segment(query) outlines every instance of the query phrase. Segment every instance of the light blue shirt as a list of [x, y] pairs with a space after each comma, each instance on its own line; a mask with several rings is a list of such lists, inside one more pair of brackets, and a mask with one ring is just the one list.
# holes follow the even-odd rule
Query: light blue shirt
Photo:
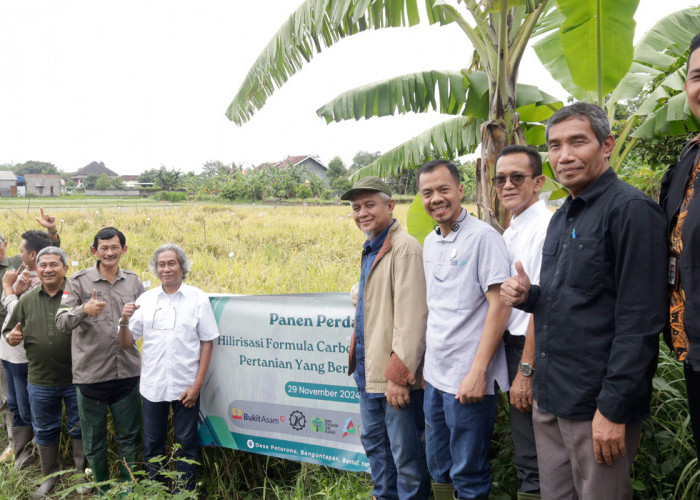
[[[427, 301], [429, 312], [427, 324], [424, 377], [433, 387], [451, 394], [456, 394], [462, 380], [468, 373], [477, 351], [489, 306], [485, 293], [491, 285], [502, 283], [509, 275], [510, 266], [504, 240], [498, 232], [486, 223], [471, 216], [463, 209], [459, 219], [463, 219], [458, 230], [452, 231], [444, 237], [433, 232], [425, 239], [423, 255], [427, 290]], [[509, 389], [507, 369], [504, 349], [502, 342], [494, 355], [488, 368], [486, 394], [495, 394], [494, 380], [503, 392]]]

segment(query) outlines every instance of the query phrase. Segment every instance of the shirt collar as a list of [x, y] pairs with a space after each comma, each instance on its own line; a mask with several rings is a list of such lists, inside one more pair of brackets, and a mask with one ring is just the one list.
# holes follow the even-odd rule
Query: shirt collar
[[[580, 203], [589, 204], [599, 197], [617, 180], [617, 176], [614, 170], [610, 166], [606, 171], [592, 182], [575, 198], [572, 198], [570, 194], [561, 208], [568, 209], [573, 202]], [[576, 202], [576, 200], [581, 200], [580, 202]]]
[[[99, 271], [98, 264], [99, 266], [99, 261], [94, 266], [87, 270], [86, 275], [94, 282], [102, 280], [107, 281], [107, 279], [102, 276]], [[123, 278], [123, 272], [121, 268], [119, 268], [115, 277], [115, 282]]]
[[179, 294], [184, 296], [184, 289], [186, 286], [185, 282], [183, 281], [177, 291], [172, 294], [167, 294], [164, 290], [161, 284], [158, 288], [159, 291], [158, 296], [174, 297], [175, 296]]
[[525, 210], [518, 216], [513, 216], [510, 223], [510, 228], [517, 229], [527, 224], [545, 210], [547, 210], [544, 200], [539, 200]]
[[457, 221], [458, 225], [456, 229], [450, 231], [450, 233], [443, 237], [441, 236], [438, 241], [450, 242], [455, 240], [457, 236], [457, 233], [469, 223], [471, 216], [463, 206]]
[[[64, 279], [61, 286], [59, 291], [54, 297], [58, 296], [62, 298], [67, 280], [65, 277]], [[44, 290], [43, 285], [43, 284], [39, 284], [39, 293], [47, 296], [48, 297], [52, 297]]]
[[393, 225], [396, 221], [396, 219], [393, 219], [391, 224], [380, 233], [372, 240], [366, 240], [363, 246], [364, 253], [371, 253], [378, 252], [381, 248], [384, 242], [389, 231]]

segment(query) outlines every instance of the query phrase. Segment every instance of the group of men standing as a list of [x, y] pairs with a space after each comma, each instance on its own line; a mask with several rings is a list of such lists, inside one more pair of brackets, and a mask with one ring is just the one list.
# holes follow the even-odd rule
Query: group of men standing
[[[178, 455], [188, 460], [177, 460], [176, 470], [181, 473], [180, 487], [193, 490], [198, 443], [197, 432], [199, 395], [210, 360], [213, 340], [219, 333], [208, 299], [202, 291], [183, 283], [191, 265], [184, 251], [176, 245], [166, 244], [157, 249], [148, 265], [160, 279], [162, 285], [146, 292], [138, 275], [119, 266], [121, 257], [128, 251], [123, 232], [113, 227], [102, 228], [95, 236], [90, 251], [97, 260], [93, 267], [78, 271], [66, 280], [68, 265], [66, 254], [56, 245], [55, 218], [43, 215], [41, 220], [50, 220], [48, 237], [32, 230], [24, 234], [20, 251], [25, 269], [9, 270], [3, 260], [3, 301], [8, 317], [4, 322], [1, 354], [8, 382], [8, 403], [14, 415], [13, 432], [16, 469], [22, 468], [30, 453], [32, 436], [38, 448], [44, 480], [34, 494], [36, 498], [47, 496], [56, 484], [59, 467], [59, 445], [63, 403], [66, 412], [68, 432], [71, 436], [75, 469], [83, 471], [88, 460], [101, 491], [109, 489], [108, 438], [108, 412], [112, 414], [121, 481], [130, 481], [143, 435], [144, 455], [150, 477], [164, 482], [159, 463], [148, 460], [165, 454], [168, 411], [172, 406]], [[142, 355], [134, 343], [143, 337]]]
[[[518, 499], [632, 499], [630, 469], [640, 440], [642, 422], [649, 415], [652, 381], [657, 362], [659, 333], [664, 330], [678, 360], [684, 362], [692, 426], [696, 444], [700, 443], [700, 292], [700, 214], [694, 194], [700, 167], [700, 136], [690, 141], [663, 180], [659, 204], [618, 178], [608, 163], [615, 144], [605, 112], [592, 104], [578, 103], [559, 109], [548, 121], [546, 132], [549, 159], [558, 181], [570, 191], [567, 200], [553, 215], [538, 195], [545, 181], [539, 152], [527, 146], [508, 146], [499, 153], [493, 182], [500, 201], [514, 215], [503, 236], [461, 208], [463, 190], [457, 168], [445, 159], [428, 162], [418, 170], [415, 181], [425, 209], [438, 225], [425, 239], [421, 257], [421, 245], [399, 228], [389, 187], [377, 178], [363, 178], [342, 197], [351, 201], [355, 222], [367, 236], [363, 251], [355, 331], [351, 342], [350, 369], [358, 384], [363, 427], [362, 442], [370, 462], [375, 499], [428, 498], [430, 475], [435, 500], [488, 498], [491, 485], [488, 451], [495, 418], [496, 390], [509, 391], [511, 432], [515, 450], [515, 464], [521, 483]], [[689, 106], [700, 119], [700, 34], [691, 43], [686, 86]]]

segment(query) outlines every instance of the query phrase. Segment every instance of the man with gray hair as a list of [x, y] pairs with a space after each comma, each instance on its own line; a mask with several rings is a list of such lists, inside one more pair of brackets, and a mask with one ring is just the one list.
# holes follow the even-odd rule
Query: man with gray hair
[[65, 276], [68, 269], [66, 254], [59, 248], [51, 246], [41, 249], [36, 258], [36, 268], [42, 285], [22, 295], [3, 331], [9, 345], [15, 346], [23, 341], [28, 363], [28, 380], [27, 387], [32, 413], [32, 424], [39, 452], [44, 479], [33, 497], [45, 497], [53, 488], [58, 477], [47, 477], [59, 470], [59, 445], [62, 416], [61, 405], [65, 405], [68, 431], [73, 441], [73, 453], [76, 469], [83, 471], [85, 465], [75, 387], [72, 383], [70, 336], [61, 334], [55, 322], [55, 315], [61, 303], [65, 285]]
[[[7, 258], [5, 254], [7, 247], [4, 237], [0, 236], [0, 277], [2, 281], [2, 302], [0, 306], [0, 324], [4, 327], [5, 321], [22, 294], [40, 285], [40, 281], [36, 273], [36, 255], [43, 248], [51, 245], [60, 247], [60, 239], [56, 227], [56, 217], [45, 213], [42, 207], [40, 217], [36, 217], [36, 221], [48, 231], [29, 230], [22, 234], [19, 255]], [[15, 470], [27, 464], [33, 448], [31, 444], [33, 433], [31, 425], [31, 413], [27, 391], [27, 361], [23, 346], [11, 347], [0, 336], [0, 357], [4, 369], [0, 370], [7, 382], [6, 390], [1, 392], [7, 395], [7, 404], [12, 414], [11, 420], [12, 424], [8, 429], [8, 437], [12, 444], [14, 452], [14, 466]]]
[[[192, 266], [183, 250], [175, 244], [166, 244], [157, 249], [149, 262], [150, 269], [161, 280], [161, 286], [147, 291], [134, 302], [124, 305], [119, 323], [119, 341], [122, 349], [130, 349], [139, 337], [143, 338], [140, 392], [142, 396], [143, 416], [144, 457], [150, 477], [165, 482], [157, 463], [149, 463], [150, 459], [165, 455], [168, 414], [172, 406], [175, 442], [180, 445], [178, 456], [191, 460], [197, 460], [198, 444], [197, 429], [200, 391], [205, 379], [212, 352], [213, 342], [220, 334], [209, 300], [203, 291], [183, 283]], [[196, 465], [178, 459], [175, 470], [181, 474], [181, 482], [187, 490], [194, 490]]]
[[349, 373], [353, 375], [358, 387], [362, 425], [361, 440], [370, 464], [374, 497], [380, 499], [427, 499], [430, 491], [423, 440], [424, 430], [422, 372], [427, 312], [421, 246], [413, 237], [402, 231], [393, 215], [394, 201], [388, 186], [377, 177], [369, 176], [361, 179], [340, 198], [350, 201], [356, 226], [368, 237], [363, 246], [354, 331], [349, 352]]
[[578, 103], [559, 109], [548, 121], [546, 133], [550, 161], [558, 179], [571, 193], [550, 221], [544, 243], [539, 286], [531, 284], [520, 260], [515, 262], [516, 276], [507, 279], [500, 288], [503, 301], [534, 314], [536, 365], [533, 383], [533, 420], [539, 466], [542, 498], [632, 499], [632, 489], [629, 473], [639, 443], [642, 421], [648, 416], [653, 377], [656, 366], [659, 336], [666, 322], [666, 266], [666, 220], [660, 207], [638, 190], [617, 178], [608, 161], [615, 145], [604, 110], [588, 103]]

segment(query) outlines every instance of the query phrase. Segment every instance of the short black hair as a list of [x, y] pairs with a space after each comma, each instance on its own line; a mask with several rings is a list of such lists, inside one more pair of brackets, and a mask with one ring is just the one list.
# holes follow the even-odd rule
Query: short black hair
[[33, 251], [39, 253], [42, 249], [53, 245], [53, 243], [49, 237], [48, 233], [38, 230], [30, 230], [20, 235], [25, 242], [25, 247], [29, 252]]
[[503, 148], [498, 155], [496, 159], [496, 165], [501, 157], [513, 154], [523, 153], [527, 155], [532, 172], [532, 175], [537, 176], [542, 175], [542, 160], [540, 154], [534, 147], [526, 145], [510, 145]]
[[585, 102], [578, 102], [563, 107], [556, 111], [548, 120], [546, 125], [545, 134], [546, 139], [548, 142], [548, 134], [550, 129], [555, 125], [570, 118], [585, 118], [589, 121], [590, 127], [601, 146], [610, 134], [610, 124], [606, 112], [602, 110], [599, 106]]
[[687, 73], [689, 69], [689, 65], [690, 57], [695, 50], [699, 48], [700, 48], [700, 33], [696, 35], [695, 35], [693, 39], [692, 39], [689, 47], [688, 58], [686, 66], [686, 73]]
[[107, 240], [111, 239], [116, 236], [118, 236], [120, 244], [122, 248], [126, 245], [126, 241], [125, 236], [122, 232], [117, 229], [113, 227], [106, 227], [98, 231], [96, 235], [95, 235], [92, 247], [97, 249], [100, 240]]
[[434, 171], [438, 166], [443, 166], [447, 168], [450, 174], [458, 185], [460, 185], [461, 181], [459, 172], [456, 166], [452, 163], [446, 160], [442, 159], [435, 159], [437, 160], [432, 160], [424, 164], [420, 167], [416, 173], [416, 186], [419, 190], [419, 182], [420, 176], [424, 173], [428, 173]]

